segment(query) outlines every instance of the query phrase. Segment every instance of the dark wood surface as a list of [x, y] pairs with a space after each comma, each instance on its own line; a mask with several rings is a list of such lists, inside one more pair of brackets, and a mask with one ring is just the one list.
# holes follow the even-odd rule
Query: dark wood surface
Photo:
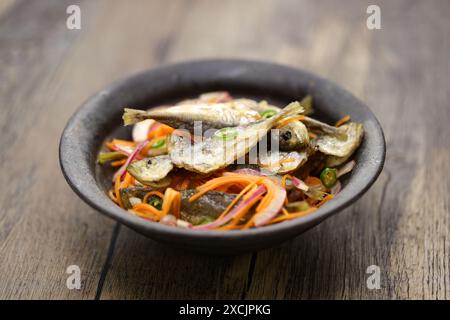
[[[184, 298], [369, 299], [391, 298], [448, 299], [450, 295], [449, 263], [450, 117], [450, 1], [377, 1], [381, 8], [382, 29], [370, 31], [366, 27], [368, 1], [218, 1], [108, 0], [76, 1], [82, 9], [82, 30], [66, 29], [66, 8], [73, 1], [45, 0], [1, 0], [0, 5], [0, 173], [0, 299], [97, 299]], [[86, 98], [115, 79], [162, 64], [201, 57], [239, 57], [275, 61], [309, 70], [331, 79], [348, 89], [370, 106], [384, 127], [388, 150], [385, 168], [377, 182], [356, 204], [299, 237], [278, 247], [251, 254], [234, 257], [215, 257], [197, 256], [170, 250], [95, 212], [72, 192], [60, 173], [57, 157], [59, 136], [68, 118]], [[82, 285], [80, 290], [68, 290], [66, 268], [73, 263], [81, 268]], [[369, 290], [366, 286], [366, 267], [377, 264], [381, 271], [381, 290]]]

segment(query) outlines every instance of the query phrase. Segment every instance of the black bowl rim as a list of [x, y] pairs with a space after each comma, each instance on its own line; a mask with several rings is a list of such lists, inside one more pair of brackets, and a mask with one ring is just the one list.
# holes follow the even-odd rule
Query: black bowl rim
[[[346, 90], [328, 80], [304, 70], [270, 62], [238, 59], [200, 59], [163, 66], [153, 69], [144, 71], [116, 81], [104, 89], [99, 91], [82, 104], [69, 120], [61, 135], [59, 150], [59, 160], [61, 169], [66, 180], [75, 193], [89, 205], [104, 214], [136, 230], [147, 230], [157, 238], [165, 238], [169, 236], [193, 240], [245, 240], [242, 238], [254, 238], [279, 232], [295, 234], [297, 230], [304, 230], [306, 226], [313, 226], [350, 205], [362, 196], [376, 180], [383, 168], [385, 159], [386, 149], [384, 133], [376, 117], [366, 105]], [[352, 177], [346, 186], [336, 198], [324, 205], [314, 214], [277, 224], [269, 225], [259, 228], [235, 231], [195, 230], [176, 228], [149, 221], [130, 214], [113, 203], [99, 186], [95, 183], [95, 187], [103, 196], [103, 200], [88, 192], [82, 186], [84, 182], [81, 173], [92, 176], [96, 183], [95, 175], [86, 164], [80, 168], [78, 163], [73, 161], [73, 150], [78, 150], [76, 144], [80, 142], [70, 134], [73, 129], [83, 121], [85, 115], [96, 108], [98, 100], [118, 90], [134, 79], [140, 78], [150, 72], [162, 72], [190, 67], [214, 65], [216, 64], [252, 65], [254, 67], [272, 68], [276, 71], [294, 72], [302, 76], [321, 83], [333, 88], [337, 92], [346, 96], [358, 102], [369, 120], [373, 122], [373, 130], [364, 134], [371, 134], [377, 148], [370, 162], [364, 164], [364, 177]], [[83, 154], [76, 154], [77, 159], [83, 159]]]

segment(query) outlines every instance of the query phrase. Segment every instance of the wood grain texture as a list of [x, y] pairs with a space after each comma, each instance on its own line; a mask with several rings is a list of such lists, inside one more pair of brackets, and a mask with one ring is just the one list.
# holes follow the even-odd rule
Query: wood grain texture
[[[65, 9], [72, 1], [43, 0], [39, 1], [15, 0], [0, 8], [0, 127], [0, 164], [0, 298], [22, 298], [141, 299], [146, 298], [275, 299], [385, 299], [448, 299], [450, 295], [449, 251], [450, 117], [450, 37], [450, 3], [446, 1], [378, 1], [382, 14], [382, 30], [369, 31], [366, 27], [368, 1], [319, 1], [275, 0], [189, 1], [135, 0], [130, 4], [117, 0], [76, 1], [82, 8], [82, 31], [69, 31], [65, 25]], [[270, 60], [309, 70], [335, 81], [368, 103], [384, 127], [388, 148], [385, 169], [376, 183], [356, 204], [295, 239], [275, 248], [236, 257], [206, 257], [177, 251], [158, 244], [96, 213], [74, 195], [60, 174], [57, 162], [57, 147], [59, 136], [67, 119], [88, 96], [117, 78], [165, 63], [204, 57], [237, 57]], [[70, 291], [66, 287], [66, 267], [72, 264], [80, 265], [82, 273], [82, 289]], [[366, 286], [366, 267], [377, 264], [381, 270], [381, 290], [369, 290]]]

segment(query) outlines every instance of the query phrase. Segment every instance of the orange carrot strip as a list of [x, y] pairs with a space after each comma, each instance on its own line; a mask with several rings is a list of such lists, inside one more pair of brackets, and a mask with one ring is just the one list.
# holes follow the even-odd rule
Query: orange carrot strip
[[297, 115], [299, 116], [290, 117], [282, 121], [274, 127], [276, 128], [274, 129], [278, 129], [282, 127], [283, 127], [289, 123], [295, 121], [303, 120], [304, 118], [304, 116], [302, 115]]
[[111, 166], [114, 167], [118, 167], [123, 165], [127, 160], [128, 159], [124, 159], [122, 160], [118, 160], [111, 162]]
[[321, 183], [320, 179], [312, 176], [308, 176], [305, 180], [304, 182], [308, 185], [313, 186], [320, 186], [321, 184]]
[[350, 122], [351, 117], [348, 115], [345, 116], [336, 122], [335, 126], [338, 127], [339, 127], [344, 124], [348, 122], [349, 120]]
[[314, 207], [303, 211], [292, 213], [290, 213], [287, 215], [280, 216], [272, 220], [267, 224], [271, 224], [283, 221], [301, 217], [305, 216], [317, 210], [318, 209]]
[[334, 198], [334, 195], [333, 194], [329, 194], [321, 200], [317, 205], [317, 207], [319, 207], [326, 203], [328, 201]]

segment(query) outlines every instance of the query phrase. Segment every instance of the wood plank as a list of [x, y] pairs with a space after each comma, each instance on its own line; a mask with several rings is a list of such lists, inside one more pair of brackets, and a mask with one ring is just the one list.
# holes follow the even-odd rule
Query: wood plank
[[[0, 76], [2, 103], [1, 127], [3, 132], [0, 138], [2, 167], [1, 183], [0, 244], [0, 297], [6, 299], [93, 298], [110, 240], [112, 223], [105, 219], [78, 199], [67, 185], [59, 171], [57, 158], [59, 137], [66, 121], [92, 88], [81, 85], [74, 87], [68, 86], [67, 80], [73, 70], [64, 70], [64, 62], [77, 42], [78, 34], [67, 30], [65, 10], [70, 1], [27, 2], [22, 0], [0, 22], [1, 45], [0, 50], [2, 72]], [[66, 285], [66, 268], [70, 265], [78, 265], [81, 270], [81, 290], [69, 290]]]
[[[149, 67], [152, 62], [150, 53], [161, 46], [156, 32], [151, 33], [132, 24], [133, 36], [122, 38], [115, 37], [133, 18], [135, 12], [124, 11], [120, 1], [80, 3], [82, 11], [82, 31], [67, 31], [65, 24], [65, 9], [69, 2], [49, 1], [44, 2], [23, 3], [2, 21], [2, 76], [6, 85], [1, 88], [5, 108], [1, 120], [2, 129], [6, 132], [0, 139], [2, 149], [2, 180], [0, 228], [0, 297], [8, 298], [94, 298], [110, 245], [114, 223], [80, 201], [67, 185], [59, 171], [57, 160], [57, 150], [60, 134], [68, 118], [87, 97], [116, 78]], [[71, 264], [79, 265], [82, 273], [82, 290], [69, 291], [66, 287], [66, 267]], [[21, 28], [17, 26], [16, 20], [26, 21]], [[146, 17], [143, 10], [141, 18]]]
[[[442, 167], [449, 150], [448, 142], [436, 137], [448, 135], [448, 109], [445, 103], [448, 93], [444, 85], [436, 87], [438, 78], [443, 84], [448, 83], [448, 61], [444, 57], [450, 53], [449, 41], [442, 42], [449, 27], [442, 23], [444, 12], [449, 12], [448, 4], [441, 2], [434, 7], [416, 3], [411, 9], [404, 3], [390, 4], [382, 2], [383, 30], [369, 33], [348, 20], [349, 16], [357, 17], [362, 8], [352, 4], [345, 8], [345, 18], [335, 3], [321, 7], [320, 15], [326, 19], [332, 15], [341, 24], [341, 28], [318, 28], [319, 34], [313, 34], [312, 38], [335, 39], [348, 44], [332, 65], [312, 59], [312, 66], [321, 65], [327, 77], [334, 79], [367, 101], [379, 118], [385, 130], [388, 144], [388, 155], [384, 171], [374, 187], [350, 209], [327, 221], [289, 245], [259, 253], [248, 298], [272, 297], [293, 299], [312, 298], [362, 298], [367, 299], [390, 298], [448, 298], [448, 236], [448, 183], [450, 175]], [[367, 267], [373, 264], [380, 266], [382, 290], [368, 290], [365, 284]], [[424, 14], [434, 23], [416, 24]], [[400, 22], [399, 17], [405, 9], [409, 12]], [[430, 104], [430, 113], [424, 113], [423, 108]], [[442, 145], [440, 149], [434, 150], [434, 144]], [[433, 199], [433, 208], [429, 202], [422, 199]], [[428, 185], [437, 186], [429, 190]], [[285, 275], [278, 272], [285, 269]], [[411, 50], [418, 46], [421, 50]], [[321, 53], [325, 48], [316, 51]]]

